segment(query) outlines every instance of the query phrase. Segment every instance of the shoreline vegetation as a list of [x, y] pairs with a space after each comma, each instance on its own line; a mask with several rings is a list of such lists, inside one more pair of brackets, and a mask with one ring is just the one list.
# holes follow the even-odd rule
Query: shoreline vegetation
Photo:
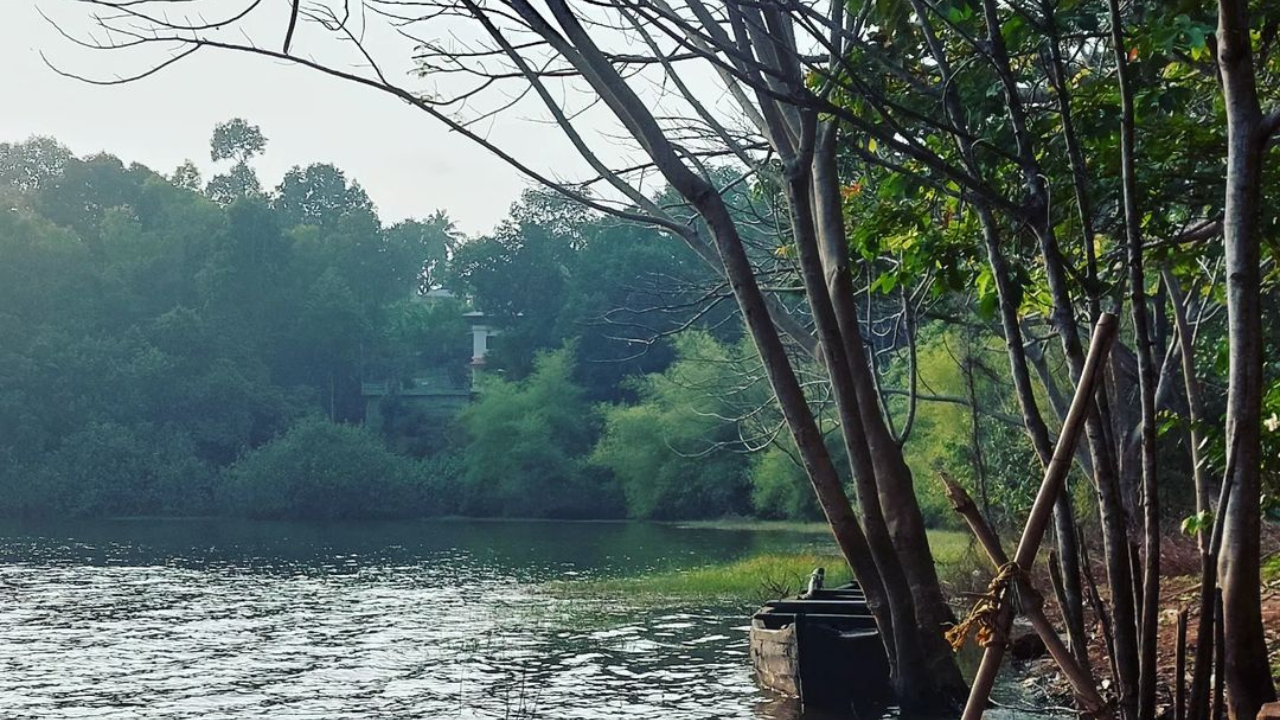
[[[692, 600], [726, 602], [747, 607], [801, 591], [815, 567], [825, 568], [827, 587], [845, 584], [854, 577], [833, 543], [827, 550], [817, 548], [755, 554], [746, 557], [683, 568], [650, 570], [624, 577], [592, 578], [553, 581], [546, 586], [552, 595], [565, 599], [601, 599], [622, 595], [658, 604], [685, 602]], [[969, 537], [961, 531], [937, 530], [928, 534], [941, 579], [948, 584], [965, 582], [975, 569], [973, 547]], [[829, 530], [817, 523], [797, 523], [770, 521], [723, 520], [691, 523], [667, 523], [677, 527], [692, 529], [771, 531], [829, 535]]]

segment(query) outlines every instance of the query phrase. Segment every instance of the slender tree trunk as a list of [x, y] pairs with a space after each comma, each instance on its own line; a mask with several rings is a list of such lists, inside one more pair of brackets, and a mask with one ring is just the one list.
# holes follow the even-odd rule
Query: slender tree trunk
[[[1052, 456], [1052, 441], [1036, 401], [1027, 366], [1026, 353], [1010, 283], [1009, 269], [1000, 248], [999, 225], [989, 208], [977, 207], [990, 266], [996, 281], [1003, 329], [1016, 391], [1025, 426], [1042, 465], [1047, 464]], [[1074, 518], [1066, 483], [1054, 507], [1055, 536], [1057, 540], [1067, 602], [1063, 609], [1071, 649], [1087, 668], [1087, 638], [1084, 631], [1083, 602]], [[962, 131], [955, 139], [967, 170], [980, 178], [982, 170], [976, 159], [972, 140], [967, 134], [966, 116], [961, 100], [952, 80], [952, 72], [945, 48], [924, 19], [931, 15], [922, 0], [912, 0], [913, 8], [920, 19], [921, 31], [939, 68], [943, 89], [943, 101], [951, 121]]]
[[1176, 631], [1175, 649], [1176, 653], [1175, 662], [1175, 691], [1174, 720], [1186, 720], [1186, 649], [1187, 609], [1183, 607], [1178, 611]]
[[[1202, 520], [1212, 512], [1209, 484], [1202, 451], [1204, 440], [1201, 425], [1204, 420], [1201, 395], [1196, 373], [1193, 337], [1187, 318], [1184, 300], [1176, 277], [1166, 267], [1163, 272], [1164, 284], [1169, 290], [1180, 349], [1185, 391], [1188, 405], [1188, 443], [1193, 469], [1197, 515]], [[1200, 575], [1201, 587], [1198, 605], [1199, 611], [1196, 627], [1196, 644], [1190, 696], [1186, 717], [1192, 720], [1205, 720], [1208, 714], [1212, 663], [1214, 656], [1214, 605], [1216, 596], [1217, 576], [1216, 558], [1208, 527], [1202, 521], [1197, 532], [1197, 542], [1200, 555]]]
[[1092, 205], [1088, 190], [1088, 169], [1075, 127], [1069, 87], [1056, 17], [1055, 3], [1042, 0], [1041, 9], [1046, 20], [1050, 54], [1050, 79], [1058, 103], [1064, 141], [1067, 149], [1078, 213], [1081, 225], [1082, 244], [1086, 260], [1086, 288], [1091, 322], [1096, 323], [1101, 312]]
[[1152, 333], [1146, 298], [1142, 239], [1137, 197], [1134, 101], [1130, 80], [1119, 0], [1109, 0], [1112, 41], [1122, 106], [1121, 125], [1121, 166], [1122, 170], [1124, 221], [1129, 271], [1129, 291], [1139, 375], [1142, 481], [1142, 503], [1144, 523], [1143, 572], [1140, 634], [1138, 716], [1144, 720], [1155, 718], [1157, 642], [1160, 595], [1160, 523], [1157, 478], [1155, 384], [1156, 375], [1152, 353]]
[[893, 658], [892, 625], [883, 584], [813, 414], [769, 310], [739, 232], [721, 196], [711, 184], [688, 168], [644, 102], [634, 93], [595, 44], [564, 0], [549, 0], [548, 6], [565, 34], [548, 27], [538, 11], [522, 0], [512, 2], [513, 10], [567, 56], [608, 107], [638, 141], [670, 185], [690, 203], [709, 228], [727, 280], [764, 367], [780, 409], [792, 435], [824, 515], [841, 550], [866, 593], [870, 608], [889, 641], [886, 649]]
[[[1004, 91], [1008, 118], [1015, 140], [1017, 153], [1030, 197], [1030, 208], [1036, 233], [1040, 241], [1051, 292], [1054, 300], [1054, 323], [1060, 334], [1072, 368], [1073, 378], [1077, 380], [1083, 367], [1084, 355], [1067, 286], [1064, 261], [1055, 237], [1049, 211], [1048, 191], [1036, 156], [1025, 113], [1002, 33], [996, 0], [983, 0], [982, 5], [991, 62], [999, 77]], [[1061, 497], [1055, 500], [1054, 522], [1064, 578], [1069, 598], [1069, 607], [1063, 608], [1073, 647], [1083, 653], [1086, 642], [1083, 632], [1083, 601], [1079, 583], [1080, 571], [1074, 516], [1070, 503], [1069, 486], [1064, 483]]]
[[[878, 398], [866, 359], [858, 323], [849, 272], [837, 272], [829, 281], [837, 284], [829, 291], [851, 373], [866, 440], [872, 456], [881, 509], [909, 585], [934, 685], [949, 695], [964, 687], [953, 658], [946, 651], [942, 635], [944, 622], [952, 618], [941, 592], [910, 475], [898, 445], [892, 440], [878, 405]], [[793, 39], [782, 11], [776, 6], [761, 7], [731, 4], [725, 8], [739, 46], [752, 49], [765, 65], [773, 68], [767, 79], [756, 77], [757, 93], [771, 142], [780, 154], [810, 152], [810, 144], [819, 139], [805, 137], [801, 115], [793, 105], [778, 102], [762, 89], [770, 85], [776, 93], [790, 90], [778, 86], [779, 78], [789, 78], [793, 88], [803, 87], [804, 80], [798, 66], [791, 60]], [[839, 252], [827, 254], [847, 264], [847, 248], [839, 202], [839, 184], [834, 163], [834, 136], [829, 141], [830, 150], [819, 153], [824, 162], [814, 168], [813, 201], [824, 218], [817, 224], [822, 248], [837, 247]], [[847, 292], [838, 283], [848, 284]]]
[[[1074, 378], [1078, 383], [1084, 364], [1084, 355], [1076, 321], [1065, 262], [1048, 214], [1048, 194], [1026, 125], [1026, 116], [1004, 42], [995, 0], [982, 0], [991, 60], [1004, 88], [1007, 111], [1017, 144], [1017, 150], [1029, 194], [1029, 210], [1035, 219], [1033, 229], [1039, 243], [1053, 306], [1052, 318], [1059, 335]], [[1113, 592], [1115, 645], [1120, 656], [1117, 662], [1122, 712], [1127, 719], [1136, 716], [1136, 702], [1138, 658], [1133, 590], [1134, 585], [1128, 557], [1127, 522], [1118, 489], [1115, 456], [1105, 428], [1106, 392], [1100, 389], [1085, 430], [1098, 488], [1109, 581]]]
[[900, 447], [891, 437], [880, 409], [858, 322], [835, 162], [838, 127], [830, 122], [821, 124], [813, 162], [814, 204], [819, 251], [832, 304], [858, 402], [861, 425], [874, 469], [881, 509], [911, 591], [920, 637], [920, 646], [934, 682], [946, 698], [958, 701], [967, 689], [944, 636], [944, 627], [954, 619], [943, 597], [911, 477]]
[[[900, 701], [909, 706], [926, 707], [930, 698], [928, 675], [924, 671], [911, 591], [888, 530], [879, 498], [876, 474], [867, 445], [856, 392], [845, 353], [845, 345], [828, 290], [818, 246], [812, 212], [810, 173], [812, 166], [811, 156], [802, 154], [785, 160], [786, 187], [792, 230], [804, 284], [825, 360], [828, 375], [835, 400], [870, 551], [884, 584], [889, 605], [896, 656], [894, 669], [895, 689]], [[808, 146], [816, 129], [814, 120], [805, 118], [802, 147]]]
[[[1125, 718], [1136, 718], [1139, 661], [1134, 590], [1135, 586], [1130, 560], [1127, 522], [1113, 460], [1110, 455], [1113, 446], [1103, 432], [1101, 420], [1095, 412], [1086, 426], [1086, 434], [1095, 464], [1095, 479], [1108, 583], [1111, 588], [1114, 659], [1121, 710]], [[1104, 402], [1106, 389], [1100, 389], [1096, 397], [1096, 403]]]
[[1223, 479], [1233, 487], [1225, 506], [1219, 507], [1219, 520], [1223, 525], [1219, 572], [1222, 588], [1223, 634], [1232, 640], [1223, 649], [1228, 711], [1233, 720], [1252, 720], [1262, 705], [1276, 698], [1270, 675], [1261, 614], [1260, 579], [1260, 502], [1262, 359], [1258, 218], [1261, 153], [1264, 140], [1252, 59], [1248, 3], [1244, 0], [1219, 0], [1218, 61], [1226, 111], [1228, 150], [1223, 230], [1224, 234], [1229, 341], [1229, 382], [1226, 415], [1227, 464], [1235, 476]]
[[[1015, 392], [1027, 432], [1042, 466], [1047, 466], [1052, 457], [1053, 447], [1048, 428], [1043, 419], [1035, 397], [1021, 329], [1012, 299], [1013, 294], [1007, 262], [1000, 247], [996, 221], [989, 211], [979, 208], [978, 212], [989, 264], [995, 277], [1001, 319]], [[1055, 537], [1058, 542], [1059, 556], [1070, 553], [1072, 560], [1060, 562], [1067, 602], [1063, 609], [1071, 648], [1084, 667], [1088, 669], [1087, 638], [1085, 634], [1077, 547], [1074, 541], [1075, 523], [1066, 491], [1054, 503], [1054, 517]]]
[[982, 437], [974, 368], [976, 361], [972, 354], [972, 337], [966, 343], [963, 365], [967, 396], [969, 403], [970, 436], [972, 463], [981, 505], [981, 514], [988, 524], [991, 524], [990, 505], [987, 476], [982, 443]]

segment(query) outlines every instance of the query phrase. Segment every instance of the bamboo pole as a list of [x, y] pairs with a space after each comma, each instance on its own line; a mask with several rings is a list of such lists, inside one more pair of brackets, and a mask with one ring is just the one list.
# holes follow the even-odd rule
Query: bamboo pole
[[[1117, 316], [1104, 312], [1099, 318], [1068, 414], [1064, 421], [1053, 456], [1046, 467], [1044, 477], [1013, 558], [1017, 568], [1025, 569], [1031, 567], [1040, 546], [1054, 504], [1072, 464], [1074, 451], [1092, 403], [1099, 372], [1115, 338], [1118, 325]], [[980, 720], [987, 705], [1006, 649], [1001, 641], [987, 646], [973, 682], [962, 720]], [[1012, 617], [1008, 603], [1004, 603], [998, 622], [1002, 631], [1006, 633]]]
[[[1037, 634], [1045, 644], [1047, 651], [1059, 666], [1070, 683], [1080, 706], [1088, 715], [1099, 716], [1106, 712], [1105, 702], [1097, 690], [1092, 676], [1087, 667], [1082, 666], [1065, 644], [1043, 612], [1043, 596], [1023, 577], [1019, 575], [1017, 589], [1020, 602], [1018, 610], [1028, 618]], [[1008, 558], [995, 534], [967, 492], [945, 473], [940, 473], [952, 506], [966, 521], [991, 561], [998, 568], [1008, 564]], [[1050, 567], [1055, 568], [1051, 560]]]

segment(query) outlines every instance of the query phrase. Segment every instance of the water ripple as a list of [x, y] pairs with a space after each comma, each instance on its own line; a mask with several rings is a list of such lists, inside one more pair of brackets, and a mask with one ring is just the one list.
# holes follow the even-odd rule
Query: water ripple
[[753, 718], [761, 698], [748, 673], [740, 614], [722, 609], [679, 613], [556, 600], [539, 593], [535, 584], [456, 552], [433, 554], [409, 562], [357, 555], [333, 555], [318, 563], [298, 564], [262, 557], [139, 564], [137, 548], [27, 542], [0, 547], [9, 564], [0, 565], [0, 704], [10, 718], [569, 718]]

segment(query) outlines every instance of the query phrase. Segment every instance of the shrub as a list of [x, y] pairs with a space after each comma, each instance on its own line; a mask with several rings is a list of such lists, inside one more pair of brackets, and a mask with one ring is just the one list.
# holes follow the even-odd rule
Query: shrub
[[752, 486], [751, 501], [756, 516], [765, 519], [819, 520], [823, 517], [805, 470], [782, 448], [773, 447], [757, 456], [752, 464], [750, 477]]
[[593, 462], [608, 469], [619, 481], [630, 516], [663, 519], [710, 517], [744, 513], [749, 509], [748, 458], [742, 451], [736, 423], [726, 420], [737, 412], [728, 405], [736, 379], [725, 368], [734, 361], [727, 349], [708, 335], [694, 332], [676, 338], [678, 360], [663, 373], [644, 376], [635, 382], [641, 400], [635, 405], [605, 406], [605, 430], [592, 456]]
[[538, 354], [532, 373], [521, 382], [491, 378], [483, 384], [479, 399], [463, 412], [461, 418], [470, 440], [463, 453], [465, 494], [461, 507], [464, 514], [518, 517], [606, 517], [617, 512], [616, 492], [612, 483], [598, 473], [589, 472], [584, 460], [596, 435], [598, 420], [581, 387], [574, 380], [573, 346], [569, 346], [553, 352]]
[[449, 498], [456, 485], [456, 464], [443, 460], [420, 464], [391, 452], [378, 437], [362, 428], [336, 424], [317, 418], [308, 418], [278, 438], [246, 454], [225, 472], [218, 495], [219, 505], [230, 514], [259, 518], [337, 519], [407, 517], [440, 514], [452, 508]]
[[93, 422], [64, 438], [58, 448], [27, 463], [4, 463], [8, 472], [0, 473], [0, 515], [23, 516], [58, 515], [84, 516], [193, 515], [209, 512], [213, 469], [197, 456], [191, 440], [177, 429], [144, 424], [132, 427], [110, 422]]

